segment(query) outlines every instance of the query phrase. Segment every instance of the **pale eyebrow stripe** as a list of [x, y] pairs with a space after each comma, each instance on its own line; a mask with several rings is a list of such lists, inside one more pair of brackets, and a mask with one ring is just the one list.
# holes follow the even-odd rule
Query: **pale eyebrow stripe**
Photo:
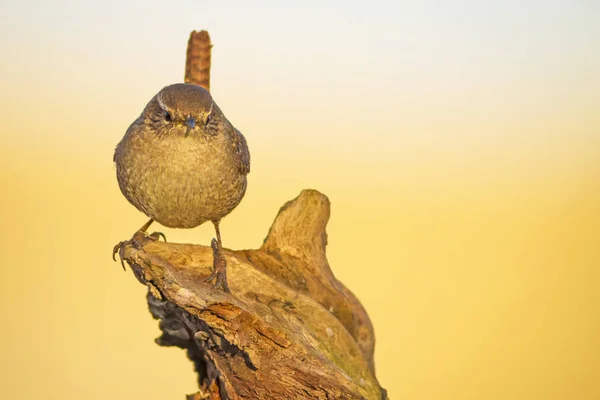
[[168, 111], [166, 106], [163, 101], [162, 96], [162, 92], [157, 95], [157, 100], [159, 104], [159, 105], [164, 111]]

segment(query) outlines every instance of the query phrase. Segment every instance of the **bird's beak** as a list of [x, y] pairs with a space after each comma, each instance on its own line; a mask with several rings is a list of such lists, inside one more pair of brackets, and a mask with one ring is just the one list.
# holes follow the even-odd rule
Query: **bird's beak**
[[196, 122], [194, 118], [190, 117], [188, 117], [185, 122], [185, 123], [187, 126], [185, 137], [187, 137], [191, 131], [195, 128]]

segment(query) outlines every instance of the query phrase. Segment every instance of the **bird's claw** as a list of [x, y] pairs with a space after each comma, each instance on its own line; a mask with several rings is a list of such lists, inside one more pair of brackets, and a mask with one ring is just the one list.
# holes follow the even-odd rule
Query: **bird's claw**
[[116, 262], [116, 257], [117, 253], [124, 271], [126, 269], [124, 262], [125, 258], [124, 255], [126, 246], [130, 245], [138, 250], [145, 251], [143, 247], [146, 243], [151, 242], [158, 241], [162, 237], [166, 243], [166, 236], [161, 232], [154, 232], [148, 236], [142, 231], [137, 231], [130, 240], [126, 240], [120, 242], [114, 246], [113, 250], [112, 259]]
[[113, 251], [112, 257], [115, 262], [117, 261], [116, 258], [117, 252], [124, 272], [126, 269], [124, 262], [124, 252], [125, 246], [130, 242], [128, 241], [122, 241], [120, 242], [114, 246]]
[[161, 237], [165, 243], [166, 242], [167, 242], [166, 236], [161, 232], [154, 232], [147, 237], [153, 240], [154, 241], [158, 241]]
[[229, 293], [230, 291], [228, 285], [226, 273], [226, 258], [222, 255], [220, 247], [217, 240], [213, 238], [211, 242], [211, 246], [213, 250], [213, 272], [207, 277], [202, 280], [204, 282], [210, 282], [214, 280], [213, 288], [217, 288], [221, 287], [224, 292]]

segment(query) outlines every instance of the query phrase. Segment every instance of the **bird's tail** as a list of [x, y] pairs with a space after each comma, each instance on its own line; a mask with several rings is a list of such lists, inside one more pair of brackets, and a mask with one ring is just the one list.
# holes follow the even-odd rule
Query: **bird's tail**
[[208, 32], [204, 30], [200, 31], [201, 32], [192, 31], [188, 42], [185, 73], [185, 82], [199, 85], [210, 91], [210, 77], [211, 55], [211, 50], [212, 46]]

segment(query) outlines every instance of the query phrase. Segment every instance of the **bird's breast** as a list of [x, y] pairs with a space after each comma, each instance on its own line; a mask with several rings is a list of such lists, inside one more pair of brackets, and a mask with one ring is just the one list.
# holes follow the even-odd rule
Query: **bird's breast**
[[246, 188], [246, 177], [240, 174], [226, 144], [206, 137], [154, 137], [146, 138], [133, 136], [123, 147], [117, 157], [117, 172], [121, 189], [131, 203], [149, 216], [165, 226], [180, 228], [191, 228], [199, 225], [208, 220], [218, 220], [232, 211], [242, 199]]

